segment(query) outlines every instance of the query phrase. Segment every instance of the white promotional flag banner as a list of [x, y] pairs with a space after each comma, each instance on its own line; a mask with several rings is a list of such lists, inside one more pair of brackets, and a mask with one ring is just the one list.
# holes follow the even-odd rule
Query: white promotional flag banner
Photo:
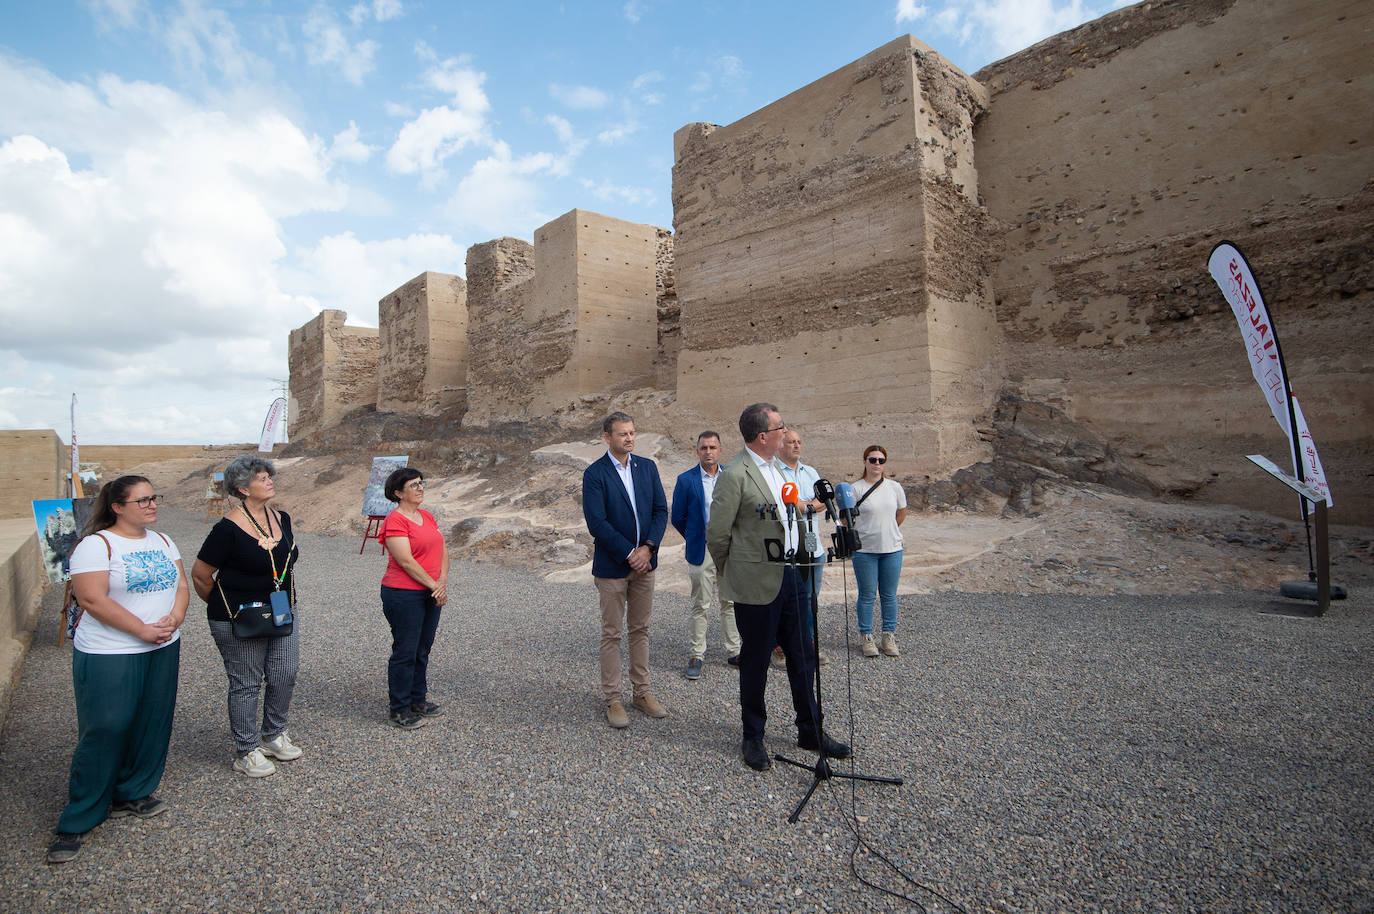
[[1296, 396], [1292, 396], [1292, 401], [1299, 437], [1298, 450], [1303, 463], [1303, 479], [1309, 486], [1323, 495], [1328, 508], [1335, 507], [1315, 444]]
[[72, 480], [79, 479], [79, 451], [76, 432], [75, 417], [75, 413], [77, 401], [77, 395], [73, 392], [71, 404], [71, 445], [70, 449], [71, 463], [70, 471]]
[[282, 413], [286, 406], [286, 400], [278, 397], [271, 405], [264, 422], [259, 445], [259, 452], [270, 453], [274, 446], [277, 427]]
[[1260, 294], [1258, 286], [1243, 255], [1231, 243], [1223, 242], [1214, 247], [1208, 262], [1209, 271], [1223, 293], [1234, 314], [1245, 342], [1254, 378], [1261, 388], [1276, 421], [1290, 442], [1295, 472], [1311, 486], [1326, 493], [1328, 507], [1333, 504], [1313, 439], [1294, 397], [1291, 402], [1298, 427], [1299, 443], [1295, 444], [1289, 416], [1289, 387], [1272, 322]]

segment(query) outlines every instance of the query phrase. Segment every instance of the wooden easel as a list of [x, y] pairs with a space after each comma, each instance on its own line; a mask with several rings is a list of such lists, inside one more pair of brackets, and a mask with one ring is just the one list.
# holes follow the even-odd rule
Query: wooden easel
[[212, 514], [217, 514], [222, 517], [225, 513], [225, 508], [226, 498], [222, 495], [207, 498], [207, 502], [205, 518], [205, 522], [209, 522]]
[[385, 548], [379, 537], [382, 522], [386, 519], [386, 515], [368, 515], [368, 525], [363, 538], [362, 544], [360, 547], [360, 556], [364, 551], [368, 540], [376, 538], [380, 548], [385, 552]]

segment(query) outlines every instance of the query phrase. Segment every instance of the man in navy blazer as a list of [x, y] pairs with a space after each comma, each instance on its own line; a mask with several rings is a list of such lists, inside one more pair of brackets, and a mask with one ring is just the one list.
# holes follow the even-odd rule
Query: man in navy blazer
[[741, 641], [736, 624], [733, 603], [719, 598], [714, 561], [707, 561], [705, 531], [710, 515], [711, 498], [720, 469], [721, 441], [717, 431], [704, 431], [697, 437], [696, 448], [699, 464], [681, 474], [676, 479], [670, 517], [674, 528], [686, 539], [685, 557], [688, 564], [693, 604], [690, 626], [690, 650], [688, 663], [683, 675], [690, 680], [697, 680], [702, 672], [709, 622], [708, 609], [718, 601], [727, 663], [738, 667]]
[[602, 628], [600, 649], [601, 687], [609, 725], [618, 729], [629, 725], [621, 691], [620, 646], [622, 619], [628, 635], [633, 705], [652, 718], [664, 718], [668, 714], [649, 689], [648, 658], [648, 635], [658, 548], [666, 529], [668, 514], [666, 499], [655, 462], [632, 454], [635, 438], [634, 420], [627, 413], [613, 412], [603, 420], [603, 435], [608, 451], [583, 472], [582, 504], [585, 521], [594, 541], [592, 572], [600, 597]]

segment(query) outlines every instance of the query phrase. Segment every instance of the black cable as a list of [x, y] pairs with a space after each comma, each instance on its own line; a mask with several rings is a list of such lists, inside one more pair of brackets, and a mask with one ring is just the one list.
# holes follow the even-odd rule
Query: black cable
[[[863, 835], [859, 826], [857, 807], [857, 781], [850, 780], [850, 805], [847, 814], [838, 797], [832, 796], [838, 818], [849, 828], [855, 839], [849, 855], [851, 874], [861, 883], [892, 897], [908, 902], [924, 913], [928, 910], [921, 901], [903, 892], [890, 889], [867, 878], [859, 872], [857, 858], [860, 847], [911, 886], [946, 904], [962, 914], [967, 914], [967, 910], [943, 893], [913, 877], [875, 847]], [[845, 647], [847, 699], [849, 715], [848, 736], [851, 754], [848, 760], [850, 774], [855, 773], [855, 718], [853, 693], [851, 636], [848, 609], [848, 577], [845, 571], [845, 561], [841, 561]]]

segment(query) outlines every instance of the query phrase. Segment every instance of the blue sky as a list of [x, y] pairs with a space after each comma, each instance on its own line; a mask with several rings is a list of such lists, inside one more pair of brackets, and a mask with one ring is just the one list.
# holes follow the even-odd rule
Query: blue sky
[[67, 439], [70, 395], [78, 393], [78, 439], [92, 443], [219, 443], [255, 441], [265, 412], [287, 374], [286, 335], [326, 307], [346, 310], [352, 322], [375, 326], [378, 299], [425, 269], [462, 274], [468, 246], [505, 235], [530, 239], [536, 227], [575, 207], [671, 228], [672, 134], [694, 120], [728, 124], [910, 31], [968, 72], [1126, 3], [1047, 0], [886, 0], [872, 3], [620, 2], [492, 4], [402, 0], [300, 3], [112, 0], [34, 4], [6, 0], [0, 8], [0, 411], [0, 428], [55, 428]]

